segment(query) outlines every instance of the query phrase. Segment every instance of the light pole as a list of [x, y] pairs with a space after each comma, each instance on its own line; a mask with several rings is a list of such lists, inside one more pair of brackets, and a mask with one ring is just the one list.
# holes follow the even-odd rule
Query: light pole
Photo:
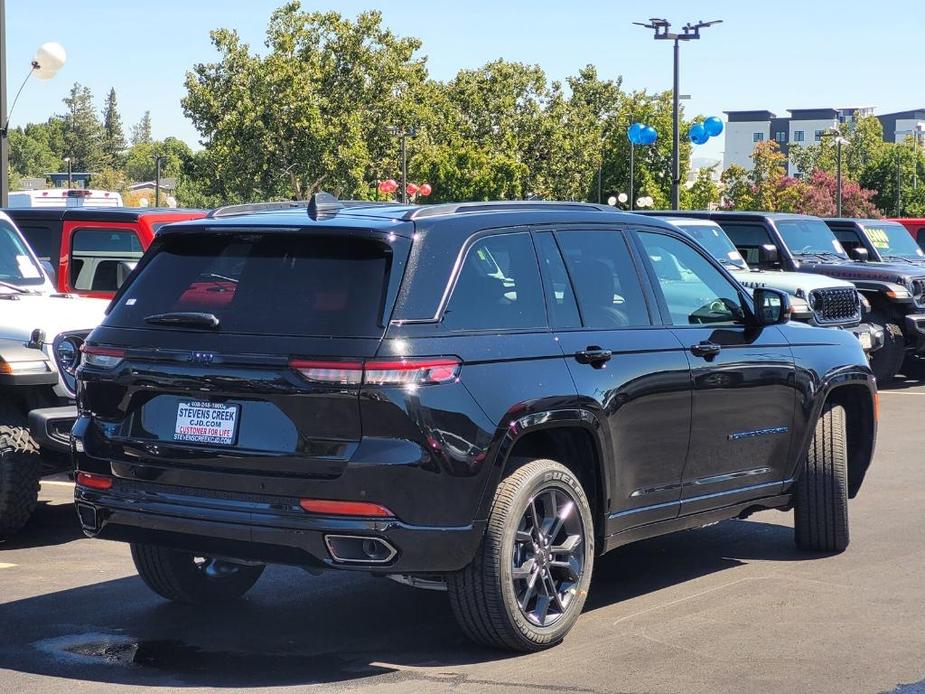
[[406, 143], [408, 137], [413, 137], [417, 134], [415, 128], [400, 128], [393, 125], [389, 130], [391, 134], [398, 136], [400, 139], [402, 180], [401, 182], [402, 204], [408, 204], [407, 177], [407, 150]]
[[673, 126], [672, 159], [671, 200], [672, 209], [680, 209], [680, 162], [679, 149], [680, 145], [679, 130], [680, 125], [679, 104], [679, 45], [680, 41], [700, 40], [700, 30], [722, 22], [722, 20], [715, 20], [708, 22], [699, 21], [695, 24], [689, 23], [684, 26], [681, 33], [673, 33], [669, 31], [671, 25], [666, 19], [650, 18], [649, 23], [633, 22], [637, 25], [652, 29], [656, 40], [669, 40], [674, 42], [673, 49]]
[[40, 79], [45, 80], [51, 79], [63, 65], [66, 59], [66, 53], [58, 43], [46, 43], [41, 45], [31, 63], [30, 70], [15, 96], [8, 112], [7, 108], [5, 0], [0, 0], [0, 207], [8, 206], [9, 181], [8, 133], [10, 117], [18, 99], [29, 78], [34, 74]]
[[842, 181], [842, 146], [849, 144], [849, 141], [840, 135], [838, 131], [834, 129], [823, 133], [823, 137], [833, 137], [836, 145], [836, 193], [835, 197], [836, 207], [836, 217], [842, 217], [843, 188]]
[[165, 157], [161, 155], [157, 155], [155, 158], [156, 169], [155, 176], [155, 208], [159, 207], [160, 195], [161, 162]]
[[70, 189], [72, 188], [72, 165], [70, 157], [66, 157], [62, 160], [67, 164], [67, 188]]

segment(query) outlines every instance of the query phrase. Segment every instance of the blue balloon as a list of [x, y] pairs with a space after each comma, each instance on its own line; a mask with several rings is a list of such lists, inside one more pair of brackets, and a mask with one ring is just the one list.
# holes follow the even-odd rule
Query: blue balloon
[[627, 134], [629, 141], [633, 144], [642, 144], [641, 140], [640, 138], [644, 127], [642, 123], [634, 122], [628, 129]]
[[689, 138], [692, 143], [698, 145], [705, 144], [709, 138], [702, 123], [694, 123], [689, 130]]
[[705, 119], [703, 125], [706, 134], [710, 137], [719, 136], [723, 131], [723, 122], [719, 117], [712, 116]]
[[651, 145], [655, 143], [657, 139], [657, 131], [651, 126], [647, 125], [643, 127], [641, 135], [641, 140], [640, 144], [647, 145]]

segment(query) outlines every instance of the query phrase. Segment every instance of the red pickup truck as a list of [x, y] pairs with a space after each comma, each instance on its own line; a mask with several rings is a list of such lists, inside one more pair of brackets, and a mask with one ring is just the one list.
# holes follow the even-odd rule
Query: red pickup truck
[[893, 218], [888, 221], [894, 221], [903, 225], [917, 242], [920, 248], [925, 249], [925, 218]]
[[60, 207], [50, 208], [15, 208], [5, 210], [19, 228], [40, 260], [50, 264], [53, 282], [59, 291], [94, 297], [111, 298], [151, 242], [157, 230], [164, 224], [203, 217], [207, 214], [205, 210], [182, 209]]

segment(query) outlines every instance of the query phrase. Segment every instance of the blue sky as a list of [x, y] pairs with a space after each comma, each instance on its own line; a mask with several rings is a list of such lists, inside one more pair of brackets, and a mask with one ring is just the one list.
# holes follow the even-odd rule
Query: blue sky
[[[668, 42], [653, 42], [650, 32], [631, 23], [660, 15], [680, 26], [689, 20], [722, 18], [725, 23], [705, 31], [703, 40], [682, 45], [681, 93], [693, 95], [687, 108], [707, 116], [727, 110], [767, 108], [784, 116], [787, 108], [875, 106], [878, 113], [925, 107], [921, 48], [925, 33], [920, 1], [899, 0], [877, 3], [842, 0], [838, 3], [782, 0], [775, 3], [738, 1], [575, 2], [505, 0], [359, 2], [348, 0], [324, 3], [303, 1], [305, 9], [335, 9], [348, 16], [372, 7], [382, 10], [386, 24], [399, 34], [421, 37], [432, 77], [443, 79], [498, 57], [541, 65], [552, 79], [561, 79], [594, 62], [603, 77], [623, 76], [625, 88], [661, 90], [671, 86], [671, 51]], [[33, 0], [7, 0], [7, 60], [11, 92], [17, 88], [39, 43], [58, 40], [67, 50], [69, 61], [53, 81], [29, 83], [12, 117], [13, 126], [63, 111], [62, 99], [75, 80], [91, 87], [99, 105], [110, 86], [116, 88], [126, 130], [150, 109], [155, 137], [177, 136], [195, 146], [199, 137], [180, 109], [184, 74], [193, 64], [215, 59], [207, 32], [216, 27], [234, 28], [255, 48], [261, 48], [268, 15], [284, 0], [159, 0], [149, 3], [96, 0], [41, 5]], [[698, 149], [696, 156], [720, 156], [721, 137]]]

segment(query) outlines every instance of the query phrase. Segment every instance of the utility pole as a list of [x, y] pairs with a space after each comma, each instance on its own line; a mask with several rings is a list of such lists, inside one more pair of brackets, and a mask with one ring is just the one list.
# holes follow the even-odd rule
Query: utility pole
[[842, 146], [844, 139], [840, 137], [836, 137], [837, 157], [836, 193], [836, 217], [842, 217], [842, 200], [843, 196], [842, 183]]
[[403, 205], [408, 203], [408, 196], [407, 187], [408, 183], [407, 176], [407, 138], [415, 136], [416, 132], [415, 128], [400, 128], [392, 125], [389, 129], [390, 134], [400, 137], [401, 175], [401, 197]]
[[72, 188], [72, 161], [70, 157], [65, 157], [64, 161], [67, 165], [67, 188], [70, 189]]
[[679, 45], [680, 41], [700, 40], [700, 30], [722, 22], [722, 20], [715, 20], [707, 22], [699, 21], [695, 24], [689, 23], [684, 26], [681, 33], [673, 33], [669, 31], [671, 24], [665, 19], [651, 18], [648, 23], [634, 22], [634, 24], [654, 30], [654, 39], [673, 41], [673, 129], [672, 152], [671, 191], [671, 207], [676, 210], [680, 208], [680, 187], [681, 183], [680, 166], [680, 125], [679, 102], [680, 97], [679, 74], [680, 58]]

